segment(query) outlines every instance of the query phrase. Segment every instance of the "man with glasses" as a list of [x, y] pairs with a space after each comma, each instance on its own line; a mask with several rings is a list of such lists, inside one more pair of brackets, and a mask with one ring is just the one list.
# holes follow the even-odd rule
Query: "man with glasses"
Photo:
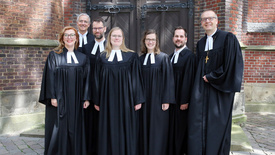
[[[94, 38], [91, 42], [89, 46], [89, 50], [85, 50], [87, 57], [89, 57], [90, 61], [91, 77], [90, 81], [93, 85], [94, 81], [94, 78], [93, 80], [96, 60], [100, 53], [104, 51], [105, 49], [105, 36], [106, 28], [104, 20], [100, 17], [99, 18], [95, 18], [92, 22], [92, 30]], [[85, 114], [86, 122], [85, 121], [87, 140], [86, 138], [87, 144], [87, 153], [90, 154], [95, 155], [97, 154], [98, 134], [98, 118], [99, 120], [98, 111], [94, 108], [93, 104], [95, 103], [91, 102], [91, 106], [87, 109]], [[90, 90], [92, 90], [92, 94], [91, 95], [93, 94], [93, 89]]]
[[217, 29], [218, 22], [218, 18], [215, 12], [211, 10], [206, 10], [201, 15], [201, 25], [205, 31], [206, 35], [198, 41], [196, 51], [197, 65], [198, 65], [195, 78], [190, 105], [189, 104], [188, 129], [188, 154], [193, 155], [199, 154], [210, 155], [228, 155], [230, 151], [231, 134], [232, 112], [235, 92], [239, 92], [241, 88], [243, 72], [243, 63], [242, 52], [236, 36], [229, 32], [224, 31]]

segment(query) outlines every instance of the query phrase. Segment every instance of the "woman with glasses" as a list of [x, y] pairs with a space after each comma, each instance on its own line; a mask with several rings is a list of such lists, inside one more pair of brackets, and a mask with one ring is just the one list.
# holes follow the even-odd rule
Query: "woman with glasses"
[[140, 57], [140, 61], [142, 65], [142, 73], [144, 85], [145, 103], [141, 111], [141, 119], [140, 128], [141, 135], [140, 144], [141, 149], [140, 155], [167, 155], [168, 151], [169, 119], [169, 104], [175, 104], [174, 84], [173, 71], [168, 55], [160, 51], [159, 46], [159, 42], [157, 34], [154, 29], [150, 29], [145, 32], [141, 42], [141, 53], [144, 53]]
[[49, 155], [59, 154], [62, 155], [86, 155], [83, 113], [83, 108], [87, 108], [89, 105], [89, 81], [90, 69], [89, 60], [86, 55], [76, 50], [79, 44], [78, 39], [79, 37], [76, 29], [69, 26], [62, 30], [59, 36], [59, 46], [53, 51], [49, 53], [44, 69], [42, 80], [39, 102], [40, 102], [46, 105], [45, 127], [45, 150], [44, 154]]
[[137, 130], [138, 132], [137, 112], [141, 107], [141, 103], [144, 102], [142, 86], [140, 66], [137, 53], [127, 48], [124, 43], [125, 38], [121, 29], [117, 27], [110, 29], [105, 49], [98, 59], [95, 69], [95, 94], [94, 98], [95, 107], [99, 112], [99, 132], [98, 137], [99, 141], [98, 155], [137, 155]]

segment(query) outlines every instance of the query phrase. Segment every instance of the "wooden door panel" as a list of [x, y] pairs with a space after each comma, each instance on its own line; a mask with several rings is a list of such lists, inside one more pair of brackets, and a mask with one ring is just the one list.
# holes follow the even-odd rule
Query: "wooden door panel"
[[143, 33], [146, 29], [155, 29], [159, 35], [160, 41], [160, 46], [162, 51], [169, 54], [173, 52], [174, 46], [172, 40], [173, 35], [173, 31], [176, 26], [180, 25], [187, 29], [188, 33], [188, 41], [187, 45], [192, 51], [194, 46], [193, 33], [194, 26], [193, 19], [193, 0], [138, 0], [140, 1], [132, 0], [90, 0], [88, 6], [89, 14], [92, 19], [99, 16], [103, 17], [107, 25], [107, 29], [106, 36], [112, 27], [118, 26], [122, 29], [125, 35], [125, 40], [126, 46], [136, 51], [140, 51], [140, 41], [142, 37]]

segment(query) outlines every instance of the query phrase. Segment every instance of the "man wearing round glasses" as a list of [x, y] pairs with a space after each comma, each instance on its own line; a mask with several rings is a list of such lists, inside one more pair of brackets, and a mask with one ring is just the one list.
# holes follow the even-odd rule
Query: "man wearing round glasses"
[[188, 154], [223, 155], [228, 155], [230, 151], [231, 134], [232, 112], [235, 92], [239, 92], [241, 88], [243, 72], [243, 63], [242, 52], [238, 40], [235, 35], [229, 32], [223, 31], [217, 28], [218, 20], [216, 13], [210, 9], [201, 13], [201, 25], [205, 31], [206, 35], [198, 41], [196, 50], [197, 64], [198, 65], [194, 82], [191, 100], [189, 107], [188, 126]]

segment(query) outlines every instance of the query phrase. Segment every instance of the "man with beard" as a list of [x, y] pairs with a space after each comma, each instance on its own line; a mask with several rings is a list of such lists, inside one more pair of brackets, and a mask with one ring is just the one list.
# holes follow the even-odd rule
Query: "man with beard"
[[[102, 51], [104, 51], [105, 41], [105, 36], [106, 28], [104, 20], [100, 17], [95, 19], [92, 22], [92, 28], [93, 36], [96, 38], [92, 40], [88, 50], [85, 51], [87, 56], [90, 60], [91, 77], [90, 80], [91, 84], [94, 84], [94, 72], [96, 60]], [[86, 129], [86, 133], [87, 137], [86, 141], [87, 145], [87, 153], [90, 154], [95, 155], [97, 154], [98, 140], [98, 124], [99, 114], [97, 110], [92, 106], [89, 107], [91, 108], [87, 108], [85, 115], [86, 121], [85, 120]], [[92, 99], [93, 94], [93, 90], [91, 96]], [[95, 103], [91, 102], [92, 105]]]
[[188, 154], [193, 155], [201, 154], [208, 155], [228, 155], [230, 151], [232, 115], [232, 111], [235, 92], [239, 92], [241, 88], [243, 72], [243, 63], [242, 52], [238, 40], [235, 35], [229, 32], [223, 31], [217, 28], [218, 24], [218, 18], [216, 13], [210, 9], [201, 13], [201, 25], [205, 31], [205, 36], [199, 40], [197, 44], [196, 55], [197, 65], [198, 65], [194, 82], [191, 100], [189, 107], [188, 144]]
[[174, 73], [175, 89], [176, 104], [170, 104], [170, 123], [169, 128], [170, 126], [169, 134], [170, 132], [169, 141], [169, 155], [182, 155], [187, 153], [187, 139], [188, 105], [190, 102], [190, 98], [193, 85], [193, 81], [195, 72], [195, 56], [193, 52], [186, 47], [187, 37], [187, 31], [182, 26], [177, 26], [174, 31], [173, 42], [175, 46], [174, 53], [170, 55], [170, 59], [172, 64]]

